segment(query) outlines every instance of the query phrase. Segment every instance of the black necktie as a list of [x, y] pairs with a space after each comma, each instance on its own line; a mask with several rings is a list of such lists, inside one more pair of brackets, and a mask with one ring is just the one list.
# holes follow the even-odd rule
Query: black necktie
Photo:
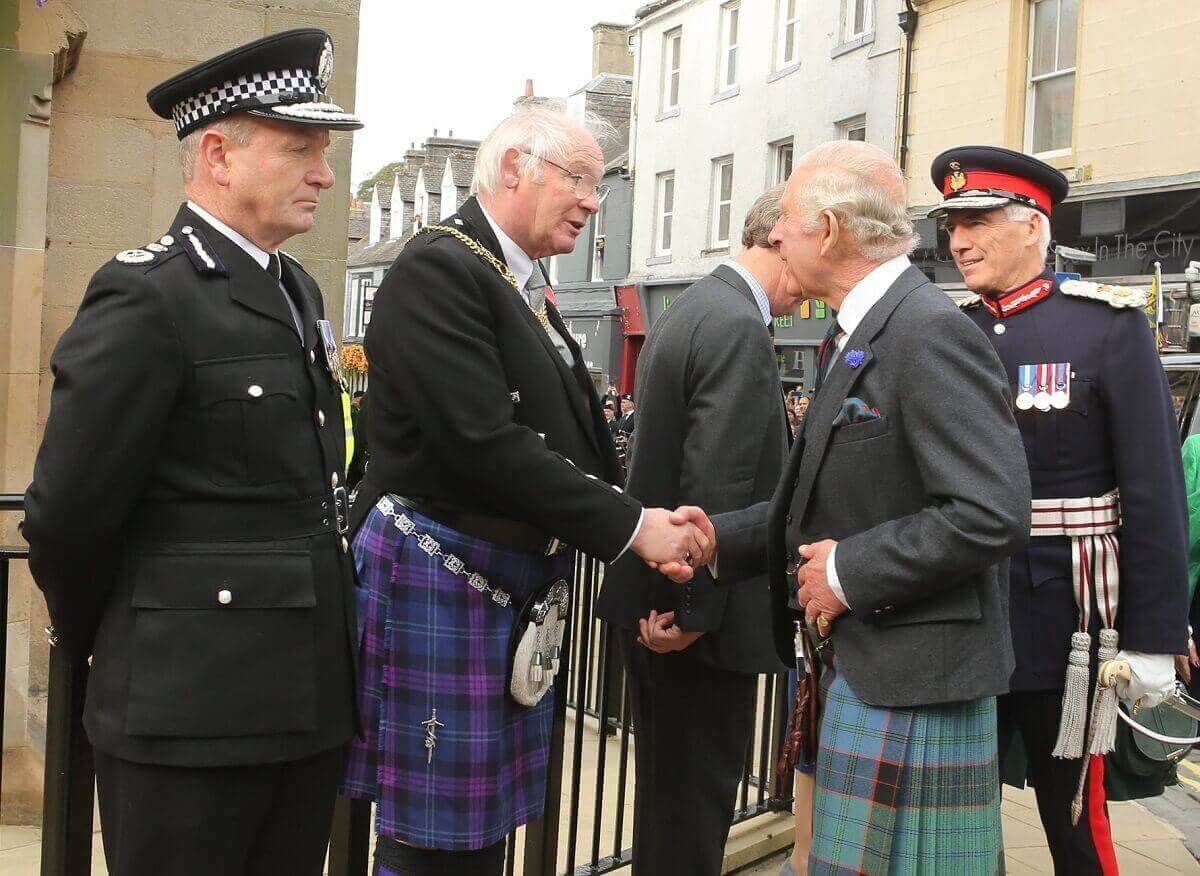
[[298, 335], [303, 338], [303, 325], [302, 310], [299, 303], [302, 299], [302, 292], [297, 287], [290, 271], [284, 271], [281, 257], [278, 252], [268, 254], [269, 259], [266, 271], [281, 285], [286, 303], [294, 321]]

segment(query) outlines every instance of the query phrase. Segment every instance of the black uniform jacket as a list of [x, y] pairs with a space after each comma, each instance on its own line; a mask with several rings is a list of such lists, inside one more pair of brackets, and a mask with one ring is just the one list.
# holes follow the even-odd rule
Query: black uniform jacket
[[[520, 294], [494, 268], [448, 233], [428, 232], [415, 237], [397, 257], [378, 290], [365, 342], [370, 371], [369, 468], [355, 499], [354, 518], [360, 520], [383, 492], [442, 503], [478, 513], [524, 522], [602, 560], [611, 561], [626, 546], [638, 522], [642, 506], [620, 490], [622, 476], [601, 405], [578, 348], [552, 304], [547, 303], [549, 317], [574, 354], [576, 366], [570, 369]], [[474, 197], [440, 224], [460, 229], [503, 261], [501, 247]]]
[[278, 285], [252, 258], [184, 206], [163, 241], [166, 251], [139, 265], [112, 260], [97, 272], [52, 358], [54, 381], [50, 412], [26, 502], [25, 530], [34, 580], [45, 594], [60, 645], [80, 656], [94, 653], [84, 723], [95, 747], [128, 760], [177, 765], [228, 765], [296, 759], [344, 743], [353, 733], [355, 636], [352, 564], [338, 533], [333, 481], [344, 477], [344, 436], [340, 398], [314, 325], [324, 312], [318, 286], [293, 259], [283, 258], [284, 271], [302, 291], [303, 343]]
[[[636, 430], [627, 489], [649, 506], [673, 508], [683, 504], [700, 506], [709, 514], [728, 512], [768, 500], [778, 484], [787, 458], [787, 427], [777, 362], [769, 333], [746, 281], [732, 268], [724, 264], [680, 295], [655, 325], [640, 357], [636, 395], [641, 426]], [[741, 672], [767, 672], [783, 670], [768, 630], [772, 619], [768, 580], [764, 570], [742, 575], [733, 558], [719, 566], [719, 582], [703, 567], [687, 585], [679, 587], [630, 554], [608, 568], [597, 604], [598, 617], [631, 629], [652, 610], [676, 612], [676, 623], [683, 629], [706, 633], [683, 653], [685, 658]]]
[[[1117, 621], [1121, 649], [1153, 653], [1183, 653], [1187, 644], [1187, 514], [1178, 429], [1167, 383], [1145, 314], [1136, 308], [1114, 308], [1105, 302], [1063, 294], [1056, 285], [1050, 297], [1009, 317], [997, 318], [977, 302], [964, 310], [984, 332], [1002, 360], [1016, 398], [1021, 364], [1071, 363], [1070, 401], [1064, 410], [1014, 409], [1028, 461], [1033, 498], [1098, 497], [1117, 487], [1121, 503], [1119, 607]], [[1062, 688], [1072, 633], [1078, 626], [1072, 586], [1072, 560], [1067, 537], [1035, 537], [1012, 559], [1010, 603], [1016, 666], [1012, 681], [1014, 691]]]

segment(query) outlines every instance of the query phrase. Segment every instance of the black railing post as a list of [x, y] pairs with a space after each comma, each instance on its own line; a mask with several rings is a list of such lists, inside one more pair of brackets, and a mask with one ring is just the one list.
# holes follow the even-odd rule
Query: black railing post
[[50, 654], [42, 838], [41, 876], [88, 876], [91, 872], [94, 794], [94, 764], [92, 750], [82, 725], [82, 716], [89, 668], [84, 661], [73, 659], [63, 648], [51, 647]]
[[[594, 582], [588, 579], [586, 570], [593, 567], [578, 551], [575, 555], [572, 579], [572, 604], [568, 612], [562, 654], [568, 657], [568, 665], [559, 674], [553, 689], [554, 701], [553, 719], [548, 756], [546, 793], [542, 818], [525, 824], [522, 876], [552, 876], [557, 872], [558, 838], [560, 827], [565, 738], [565, 720], [571, 669], [581, 671], [572, 650], [576, 642], [575, 637], [591, 631], [586, 618], [575, 611], [584, 588], [593, 586]], [[576, 721], [580, 720], [585, 704], [581, 694], [575, 703]], [[516, 852], [510, 844], [509, 853], [510, 857]]]
[[370, 801], [339, 797], [335, 805], [334, 816], [329, 849], [329, 876], [366, 876], [369, 867], [370, 813]]

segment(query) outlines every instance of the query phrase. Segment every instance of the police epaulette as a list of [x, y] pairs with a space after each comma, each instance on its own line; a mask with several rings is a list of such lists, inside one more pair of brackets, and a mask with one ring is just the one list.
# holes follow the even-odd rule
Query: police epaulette
[[201, 230], [185, 224], [180, 230], [182, 236], [181, 245], [195, 268], [200, 274], [227, 274], [227, 270]]
[[972, 294], [965, 297], [957, 299], [955, 302], [960, 309], [966, 309], [978, 305], [981, 300], [980, 296], [976, 294]]
[[1092, 299], [1106, 303], [1115, 308], [1144, 308], [1149, 302], [1148, 290], [1079, 280], [1067, 280], [1060, 284], [1059, 289], [1065, 295]]

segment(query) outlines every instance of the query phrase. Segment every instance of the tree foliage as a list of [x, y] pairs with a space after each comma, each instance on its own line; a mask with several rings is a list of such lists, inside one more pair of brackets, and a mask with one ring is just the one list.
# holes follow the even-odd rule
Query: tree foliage
[[403, 161], [395, 161], [387, 164], [361, 183], [357, 191], [357, 197], [361, 199], [369, 199], [377, 183], [382, 182], [390, 183], [396, 173], [403, 165]]

